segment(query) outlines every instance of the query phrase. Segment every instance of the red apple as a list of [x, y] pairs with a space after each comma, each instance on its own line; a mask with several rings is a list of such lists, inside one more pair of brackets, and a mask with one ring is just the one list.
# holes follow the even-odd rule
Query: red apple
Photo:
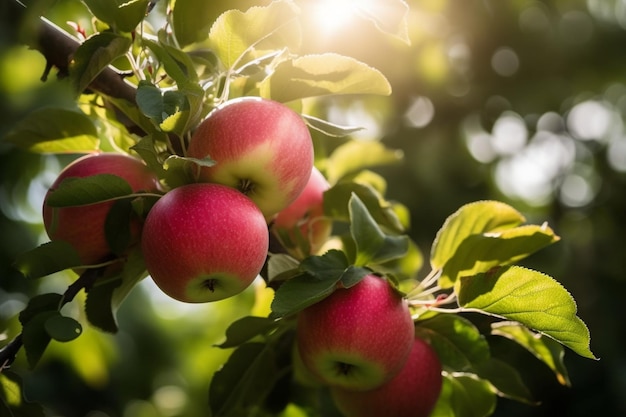
[[142, 235], [141, 246], [148, 272], [159, 288], [174, 299], [186, 302], [206, 302], [224, 299], [239, 293], [249, 286], [259, 273], [266, 259], [269, 242], [269, 234], [264, 217], [256, 205], [247, 197], [235, 189], [217, 184], [200, 183], [185, 185], [171, 190], [158, 200], [147, 215]]
[[393, 379], [376, 389], [369, 391], [354, 391], [338, 388], [332, 388], [331, 393], [336, 405], [345, 417], [378, 417], [383, 416], [406, 417], [426, 417], [430, 415], [439, 397], [442, 386], [441, 364], [435, 352], [428, 343], [421, 339], [416, 338], [406, 363], [402, 369]]
[[[126, 180], [134, 191], [156, 191], [159, 187], [158, 179], [143, 162], [126, 154], [106, 153], [86, 155], [77, 159], [64, 168], [49, 190], [44, 199], [43, 210], [43, 219], [45, 228], [51, 240], [64, 240], [71, 244], [77, 251], [81, 260], [84, 265], [96, 264], [111, 256], [112, 252], [106, 239], [105, 230], [105, 221], [114, 202], [103, 202], [89, 205], [57, 208], [48, 206], [47, 201], [50, 192], [55, 190], [63, 180], [73, 177], [87, 177], [99, 174], [111, 174], [116, 175]], [[138, 220], [130, 225], [134, 238], [138, 240], [140, 224]]]
[[187, 152], [188, 157], [199, 159], [209, 158], [217, 162], [214, 166], [197, 166], [197, 181], [223, 184], [238, 189], [251, 198], [259, 207], [267, 219], [289, 205], [301, 193], [309, 178], [313, 164], [313, 147], [309, 130], [301, 117], [291, 109], [280, 103], [256, 97], [245, 97], [230, 101], [212, 111], [209, 115], [197, 128], [191, 138]]
[[332, 221], [324, 216], [323, 199], [324, 192], [331, 186], [317, 168], [313, 167], [309, 180], [300, 195], [291, 204], [276, 215], [272, 225], [272, 231], [279, 239], [285, 248], [294, 256], [300, 259], [312, 254], [316, 254], [330, 236], [332, 229]]
[[297, 324], [297, 344], [303, 362], [309, 370], [327, 384], [355, 390], [368, 390], [378, 387], [396, 375], [405, 363], [414, 340], [414, 327], [407, 303], [392, 287], [385, 279], [373, 275], [369, 275], [353, 287], [337, 289], [329, 296], [317, 303], [302, 310], [299, 314]]

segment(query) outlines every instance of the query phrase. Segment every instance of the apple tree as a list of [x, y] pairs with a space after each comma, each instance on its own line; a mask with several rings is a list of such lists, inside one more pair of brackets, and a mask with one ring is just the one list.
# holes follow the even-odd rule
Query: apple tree
[[[72, 23], [75, 33], [69, 34], [42, 17], [55, 9], [47, 2], [8, 2], [29, 30], [23, 41], [46, 57], [45, 79], [54, 70], [73, 91], [73, 106], [44, 106], [18, 121], [4, 141], [29, 152], [73, 157], [46, 194], [42, 217], [49, 240], [16, 257], [13, 265], [28, 280], [43, 280], [64, 270], [75, 278], [65, 291], [36, 294], [19, 314], [20, 327], [0, 351], [0, 415], [42, 416], [45, 405], [29, 403], [15, 368], [17, 354], [23, 350], [33, 374], [52, 343], [75, 343], [88, 328], [115, 335], [119, 328], [117, 312], [134, 288], [144, 280], [153, 280], [164, 293], [182, 303], [205, 303], [251, 295], [257, 308], [253, 311], [242, 304], [240, 317], [226, 324], [220, 347], [224, 360], [211, 376], [206, 395], [205, 416], [282, 415], [371, 415], [477, 417], [492, 415], [499, 397], [536, 404], [515, 366], [491, 355], [489, 342], [494, 335], [518, 344], [548, 366], [562, 385], [570, 384], [563, 358], [566, 353], [593, 359], [588, 331], [569, 292], [553, 276], [518, 265], [520, 261], [560, 239], [548, 223], [530, 224], [519, 210], [501, 201], [484, 200], [467, 203], [450, 214], [424, 249], [408, 235], [411, 217], [405, 204], [386, 197], [386, 179], [376, 168], [402, 163], [402, 153], [378, 140], [360, 140], [354, 136], [362, 127], [329, 122], [327, 102], [334, 97], [346, 100], [394, 94], [385, 74], [354, 57], [330, 51], [307, 51], [303, 29], [307, 18], [302, 1], [278, 0], [226, 11], [212, 18], [210, 3], [197, 0], [108, 2], [82, 0], [90, 24]], [[377, 0], [351, 6], [384, 37], [392, 37], [399, 46], [408, 43], [406, 2]], [[67, 313], [68, 304], [78, 304], [83, 314]]]

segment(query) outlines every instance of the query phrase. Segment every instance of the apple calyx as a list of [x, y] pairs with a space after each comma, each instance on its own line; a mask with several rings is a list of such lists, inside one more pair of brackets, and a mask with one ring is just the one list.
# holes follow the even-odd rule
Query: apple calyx
[[255, 184], [251, 179], [247, 178], [244, 178], [246, 179], [240, 179], [239, 184], [237, 188], [239, 191], [248, 196], [250, 196], [254, 191], [256, 187], [255, 188]]
[[207, 278], [209, 279], [204, 280], [202, 286], [206, 288], [211, 292], [213, 293], [215, 292], [215, 288], [217, 281], [218, 280], [211, 278]]

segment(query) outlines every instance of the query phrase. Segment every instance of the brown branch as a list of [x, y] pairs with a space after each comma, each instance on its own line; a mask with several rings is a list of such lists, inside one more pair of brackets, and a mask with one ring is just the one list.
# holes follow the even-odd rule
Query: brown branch
[[[30, 28], [36, 35], [26, 42], [31, 48], [39, 51], [45, 58], [48, 66], [53, 66], [57, 68], [60, 75], [69, 75], [69, 65], [74, 54], [80, 45], [79, 41], [61, 28], [41, 16], [35, 23], [35, 27]], [[124, 80], [123, 76], [112, 67], [107, 67], [95, 78], [89, 86], [90, 89], [106, 96], [126, 100], [135, 104], [136, 88]], [[26, 7], [16, 0], [9, 0], [8, 6], [11, 18], [22, 20], [28, 17]]]

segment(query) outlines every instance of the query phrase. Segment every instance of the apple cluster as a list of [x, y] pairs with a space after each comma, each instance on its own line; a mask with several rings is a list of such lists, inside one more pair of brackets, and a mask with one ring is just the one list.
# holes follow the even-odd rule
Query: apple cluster
[[417, 337], [407, 302], [385, 278], [369, 274], [353, 287], [336, 289], [331, 295], [301, 311], [297, 320], [297, 333], [294, 357], [295, 376], [301, 381], [328, 386], [335, 404], [346, 417], [377, 417], [386, 415], [397, 417], [426, 417], [430, 414], [439, 396], [442, 385], [441, 364], [436, 354], [427, 342]]
[[[214, 109], [192, 134], [184, 156], [190, 161], [192, 179], [186, 184], [168, 189], [142, 160], [126, 154], [104, 153], [82, 156], [63, 169], [45, 197], [43, 210], [44, 225], [51, 240], [64, 240], [75, 248], [84, 266], [101, 264], [122, 254], [111, 249], [109, 218], [116, 201], [104, 201], [83, 206], [53, 207], [46, 203], [49, 196], [63, 181], [100, 174], [113, 174], [126, 180], [135, 194], [148, 193], [159, 198], [143, 216], [133, 212], [124, 225], [131, 235], [123, 251], [133, 247], [140, 250], [148, 273], [159, 288], [174, 299], [190, 303], [211, 302], [234, 296], [248, 287], [260, 273], [267, 259], [271, 233], [297, 260], [318, 253], [332, 232], [332, 221], [324, 216], [323, 197], [330, 184], [313, 165], [313, 145], [309, 130], [300, 115], [281, 103], [254, 96], [232, 100]], [[347, 417], [383, 416], [412, 417], [427, 416], [432, 410], [442, 387], [441, 364], [429, 344], [417, 338], [408, 303], [385, 278], [370, 273], [350, 288], [337, 288], [331, 295], [297, 313], [294, 370], [299, 377], [328, 387], [339, 410]]]
[[[249, 286], [258, 275], [266, 261], [269, 244], [269, 234], [274, 233], [296, 257], [301, 258], [316, 252], [331, 233], [331, 222], [323, 217], [322, 194], [329, 186], [322, 174], [313, 167], [313, 145], [309, 130], [300, 115], [281, 103], [256, 97], [245, 97], [229, 101], [213, 110], [193, 132], [185, 155], [193, 164], [193, 181], [166, 191], [143, 219], [136, 215], [128, 224], [133, 238], [129, 244], [138, 244], [142, 252], [147, 271], [159, 288], [171, 297], [184, 302], [206, 302], [220, 300], [239, 293]], [[109, 201], [89, 205], [57, 208], [46, 203], [49, 193], [57, 188], [61, 181], [74, 177], [85, 177], [104, 173], [119, 176], [128, 182], [134, 192], [163, 192], [159, 180], [142, 161], [129, 155], [112, 153], [83, 156], [66, 167], [52, 186], [44, 202], [43, 213], [46, 230], [51, 240], [65, 240], [76, 249], [83, 265], [95, 265], [114, 257], [105, 233], [107, 218], [115, 202]]]

